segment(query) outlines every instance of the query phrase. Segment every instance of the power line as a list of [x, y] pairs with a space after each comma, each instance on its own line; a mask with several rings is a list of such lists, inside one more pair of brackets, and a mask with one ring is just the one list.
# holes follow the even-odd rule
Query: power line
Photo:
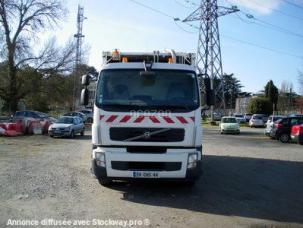
[[233, 14], [235, 15], [231, 15], [238, 19], [247, 24], [257, 24], [255, 22], [249, 21], [248, 21], [244, 19], [238, 14]]
[[176, 26], [180, 29], [187, 33], [192, 34], [197, 34], [198, 31], [192, 32], [193, 31], [189, 31], [185, 29], [181, 26], [179, 25], [177, 21], [174, 21]]
[[291, 53], [280, 50], [275, 49], [264, 46], [259, 45], [259, 44], [247, 41], [246, 41], [223, 34], [222, 35], [222, 36], [231, 40], [248, 45], [252, 46], [269, 51], [280, 54], [291, 56], [297, 58], [303, 59], [303, 56], [296, 55]]
[[[244, 16], [250, 20], [255, 20], [250, 22], [260, 26], [271, 29], [276, 31], [281, 32], [285, 34], [295, 36], [301, 38], [303, 38], [303, 34], [300, 34], [290, 30], [274, 24], [268, 22], [257, 18], [254, 15], [245, 13], [246, 12], [241, 11], [241, 12]], [[242, 21], [246, 21], [242, 18], [241, 19]], [[239, 16], [238, 18], [240, 18]], [[260, 23], [257, 23], [258, 22]]]
[[200, 6], [196, 3], [188, 0], [184, 0], [185, 2], [194, 6]]
[[[185, 30], [184, 28], [180, 26], [177, 22], [181, 20], [177, 17], [174, 17], [159, 10], [147, 5], [141, 3], [135, 0], [128, 0], [147, 9], [152, 10], [152, 11], [160, 14], [166, 17], [173, 19], [174, 22], [177, 27], [183, 31], [187, 33], [190, 33], [193, 34], [198, 32], [193, 32]], [[178, 0], [176, 0], [174, 1], [179, 3]]]
[[[237, 13], [236, 15], [238, 19], [247, 24], [253, 24], [276, 31], [283, 33], [287, 35], [295, 36], [301, 38], [303, 38], [303, 34], [297, 33], [286, 28], [279, 26], [258, 18], [253, 15], [246, 12], [242, 10], [240, 10], [240, 13], [244, 15], [246, 18], [250, 20], [250, 22], [248, 22], [240, 16]], [[231, 1], [227, 0], [225, 0], [229, 2]]]
[[[233, 37], [228, 35], [222, 34], [220, 35], [231, 40], [248, 45], [252, 46], [269, 51], [280, 54], [291, 56], [293, 57], [302, 59], [303, 57], [303, 56], [301, 56], [291, 53], [276, 49], [271, 48], [269, 47], [263, 46], [253, 42], [243, 40], [236, 38]], [[192, 28], [198, 29], [198, 27], [191, 25]]]
[[[237, 38], [232, 37], [227, 35], [221, 35], [231, 40], [233, 40], [237, 42], [252, 46], [262, 49], [263, 49], [280, 54], [285, 55], [291, 56], [293, 57], [302, 59], [303, 57], [303, 56], [296, 55], [294, 54], [279, 50], [263, 46], [256, 43], [251, 42], [242, 40]], [[134, 3], [146, 8], [162, 15], [168, 17], [172, 19], [176, 22], [180, 20], [180, 19], [167, 14], [161, 11], [146, 5], [138, 2], [135, 0], [128, 0], [133, 2], [135, 2]], [[197, 29], [199, 29], [200, 28], [188, 22], [184, 22], [182, 23], [186, 24], [191, 27]], [[179, 25], [178, 28], [180, 28]]]
[[185, 5], [179, 1], [178, 0], [174, 0], [175, 2], [176, 3], [181, 6], [187, 9], [192, 9], [190, 7]]
[[157, 9], [151, 7], [135, 0], [128, 0], [136, 4], [148, 9], [160, 14], [162, 14], [162, 15], [170, 18], [174, 20], [179, 20], [179, 18], [174, 17], [164, 12]]
[[283, 0], [284, 2], [288, 4], [298, 8], [302, 10], [303, 10], [303, 6], [300, 5], [292, 2], [288, 0]]
[[254, 0], [249, 0], [251, 1], [265, 9], [268, 9], [274, 11], [283, 15], [289, 17], [299, 20], [302, 20], [303, 22], [303, 18], [299, 17], [298, 16], [287, 13], [284, 12], [284, 11], [277, 9], [272, 8], [265, 6]]

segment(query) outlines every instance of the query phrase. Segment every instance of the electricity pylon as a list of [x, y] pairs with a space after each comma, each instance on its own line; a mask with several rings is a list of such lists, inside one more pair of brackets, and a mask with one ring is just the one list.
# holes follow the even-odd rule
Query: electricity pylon
[[[217, 0], [201, 0], [201, 3], [198, 9], [191, 13], [188, 17], [182, 21], [185, 22], [200, 21], [198, 43], [196, 64], [199, 72], [201, 74], [205, 77], [210, 77], [211, 81], [211, 88], [213, 89], [216, 101], [215, 102], [215, 107], [221, 109], [225, 109], [224, 89], [222, 63], [220, 43], [220, 38], [218, 21], [218, 17], [219, 17], [239, 11], [239, 9], [235, 6], [230, 8], [217, 5]], [[213, 115], [214, 105], [211, 108], [212, 113], [211, 116], [213, 122]], [[215, 79], [217, 79], [219, 83], [214, 83]]]

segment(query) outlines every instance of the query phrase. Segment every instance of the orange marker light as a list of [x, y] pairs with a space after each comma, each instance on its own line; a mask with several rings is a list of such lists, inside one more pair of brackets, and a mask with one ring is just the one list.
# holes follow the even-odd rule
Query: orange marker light
[[168, 61], [169, 65], [170, 64], [174, 63], [172, 58], [169, 58]]
[[128, 58], [127, 57], [123, 57], [122, 60], [123, 63], [127, 63], [128, 62]]

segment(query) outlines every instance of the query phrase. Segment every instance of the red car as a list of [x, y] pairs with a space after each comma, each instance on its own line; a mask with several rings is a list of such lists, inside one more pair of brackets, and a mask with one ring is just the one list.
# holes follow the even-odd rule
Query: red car
[[296, 125], [292, 127], [291, 132], [291, 139], [296, 142], [302, 145], [303, 145], [303, 124], [301, 125]]

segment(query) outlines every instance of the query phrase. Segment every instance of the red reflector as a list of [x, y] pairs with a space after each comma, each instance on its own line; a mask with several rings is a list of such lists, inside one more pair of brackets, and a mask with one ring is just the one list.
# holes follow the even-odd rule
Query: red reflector
[[149, 116], [150, 120], [154, 123], [160, 123], [160, 121], [154, 116]]
[[128, 115], [124, 116], [120, 121], [122, 123], [126, 123], [124, 122], [130, 121], [128, 120], [132, 117]]
[[177, 116], [177, 119], [183, 124], [184, 124], [188, 123], [186, 119], [185, 118], [181, 116]]
[[108, 122], [113, 122], [117, 117], [117, 115], [112, 115], [105, 121]]
[[171, 118], [167, 116], [163, 116], [163, 119], [168, 123], [174, 123], [174, 122]]
[[141, 123], [144, 119], [146, 117], [142, 116], [140, 116], [133, 122], [136, 123]]

